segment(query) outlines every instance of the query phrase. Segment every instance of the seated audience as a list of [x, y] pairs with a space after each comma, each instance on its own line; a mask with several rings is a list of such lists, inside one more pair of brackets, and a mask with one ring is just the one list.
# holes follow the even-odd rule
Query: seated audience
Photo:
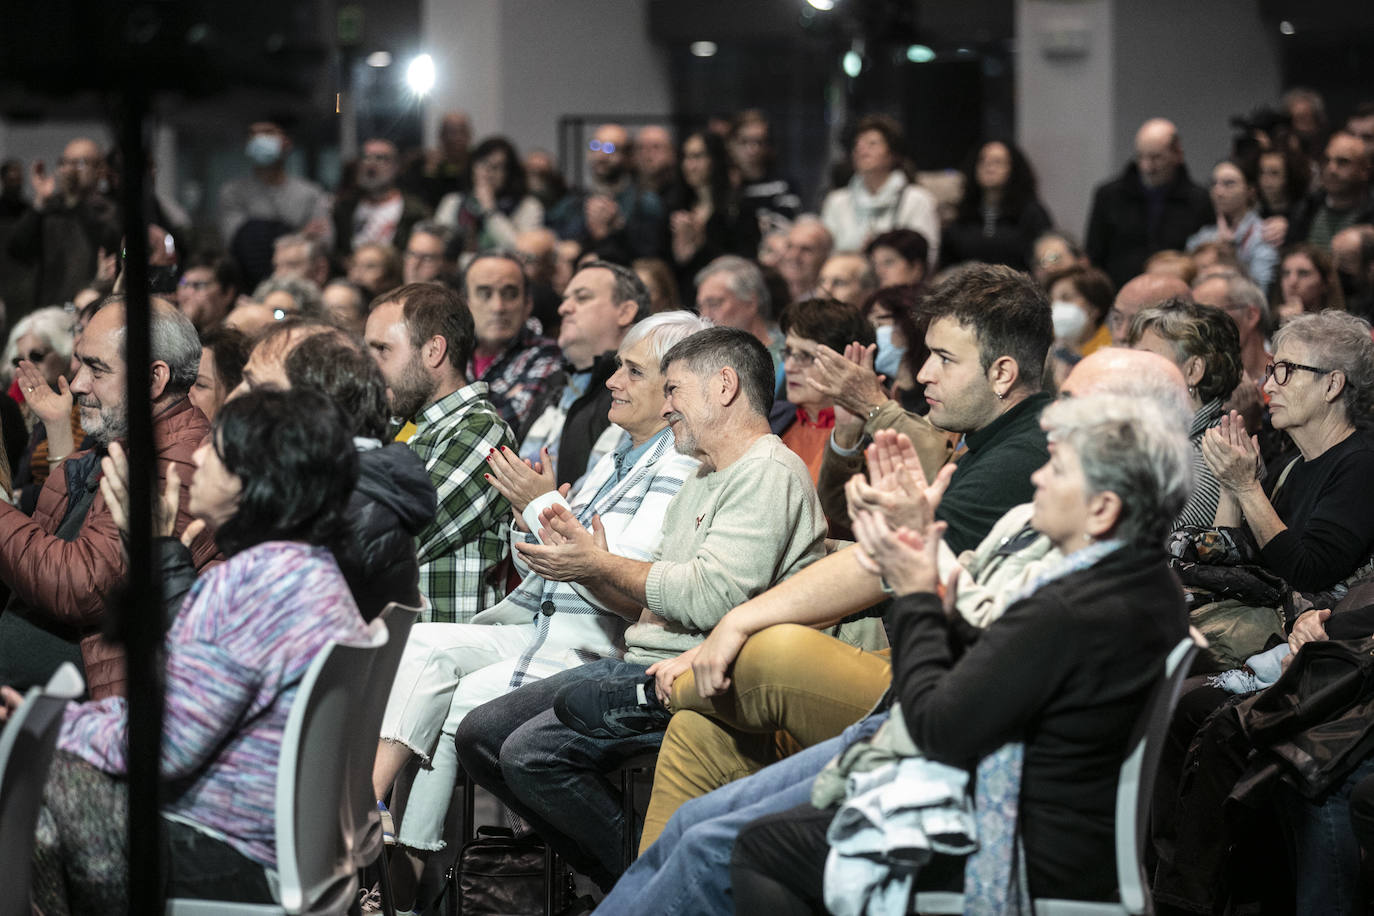
[[[272, 903], [270, 873], [276, 866], [274, 799], [283, 732], [301, 678], [315, 655], [330, 640], [365, 642], [368, 634], [331, 552], [357, 472], [344, 416], [323, 394], [259, 392], [228, 403], [194, 457], [196, 469], [188, 500], [190, 514], [210, 529], [228, 561], [207, 573], [190, 595], [165, 639], [166, 709], [163, 716], [161, 773], [166, 782], [162, 835], [163, 891], [171, 896]], [[127, 905], [127, 704], [121, 696], [68, 707], [45, 792], [34, 850], [34, 903], [44, 913], [108, 911]]]
[[1029, 269], [1028, 257], [1034, 241], [1053, 226], [1053, 221], [1038, 197], [1036, 177], [1024, 153], [1012, 143], [994, 140], [977, 147], [964, 165], [964, 191], [959, 203], [957, 218], [942, 230], [941, 263], [951, 265], [969, 261], [1004, 264], [1022, 270]]
[[1107, 316], [1106, 322], [1111, 334], [1113, 346], [1125, 346], [1133, 318], [1141, 309], [1153, 306], [1173, 297], [1179, 297], [1189, 301], [1193, 295], [1188, 284], [1176, 276], [1144, 273], [1130, 280], [1119, 289]]
[[213, 329], [201, 335], [201, 357], [196, 379], [189, 393], [190, 401], [211, 421], [229, 395], [240, 383], [250, 350], [249, 340], [239, 331], [228, 327]]
[[874, 341], [871, 327], [858, 308], [834, 300], [810, 299], [790, 305], [779, 318], [779, 328], [785, 336], [783, 351], [786, 401], [795, 407], [794, 415], [779, 434], [783, 442], [804, 461], [814, 483], [818, 476], [828, 441], [835, 423], [834, 401], [808, 383], [809, 370], [821, 345], [839, 353], [853, 343], [866, 348]]
[[908, 229], [897, 229], [875, 235], [864, 249], [875, 274], [879, 288], [906, 285], [919, 286], [925, 281], [928, 261], [929, 247], [927, 240], [918, 232]]
[[363, 289], [347, 279], [336, 279], [331, 281], [322, 289], [321, 296], [322, 317], [361, 340], [364, 332], [368, 310], [368, 301]]
[[192, 322], [198, 332], [205, 332], [221, 323], [233, 308], [241, 295], [247, 292], [239, 268], [233, 259], [221, 252], [205, 251], [194, 254], [181, 264], [181, 275], [177, 285], [175, 300], [177, 306]]
[[1161, 250], [1180, 249], [1197, 229], [1215, 220], [1206, 190], [1191, 182], [1177, 128], [1171, 121], [1154, 117], [1140, 126], [1134, 141], [1135, 158], [1119, 176], [1095, 188], [1084, 248], [1092, 264], [1105, 271], [1118, 288], [1143, 271], [1148, 257]]
[[663, 408], [679, 452], [699, 458], [703, 468], [686, 482], [668, 506], [663, 523], [664, 538], [650, 563], [608, 553], [603, 537], [586, 531], [566, 510], [541, 513], [543, 545], [516, 545], [531, 569], [547, 579], [576, 582], [634, 624], [625, 632], [625, 660], [605, 659], [534, 682], [470, 712], [458, 727], [456, 742], [461, 767], [525, 820], [576, 868], [607, 890], [624, 868], [621, 803], [601, 773], [618, 762], [657, 749], [667, 717], [648, 667], [672, 659], [698, 643], [726, 611], [818, 558], [823, 553], [824, 518], [805, 467], [767, 428], [773, 392], [771, 360], [754, 336], [733, 328], [712, 328], [680, 342], [661, 359], [667, 400]]
[[323, 240], [293, 233], [279, 237], [273, 241], [272, 276], [280, 278], [293, 276], [309, 280], [321, 288], [328, 282], [331, 272], [328, 247]]
[[1281, 324], [1299, 315], [1324, 311], [1329, 309], [1344, 310], [1345, 306], [1343, 293], [1330, 252], [1303, 242], [1284, 249], [1278, 275], [1277, 295], [1274, 301], [1274, 317]]
[[536, 333], [530, 323], [533, 302], [522, 264], [512, 255], [494, 252], [476, 256], [469, 264], [462, 281], [464, 299], [473, 317], [476, 341], [467, 372], [469, 378], [487, 384], [489, 399], [510, 426], [518, 440], [533, 419], [532, 411], [558, 380], [562, 357], [555, 342]]
[[930, 410], [923, 394], [924, 386], [916, 381], [916, 376], [929, 355], [925, 345], [925, 333], [928, 320], [920, 298], [920, 288], [915, 286], [882, 287], [867, 297], [861, 308], [869, 322], [874, 327], [876, 348], [873, 358], [873, 369], [893, 399], [909, 412], [923, 415]]
[[1155, 353], [1175, 364], [1185, 378], [1192, 415], [1188, 433], [1193, 449], [1194, 488], [1174, 526], [1208, 527], [1213, 524], [1220, 498], [1220, 485], [1201, 453], [1201, 441], [1205, 432], [1219, 423], [1227, 400], [1242, 378], [1239, 336], [1234, 322], [1221, 310], [1181, 300], [1169, 300], [1162, 304], [1139, 312], [1134, 319], [1128, 341], [1131, 347]]
[[[514, 560], [525, 576], [510, 595], [466, 624], [418, 624], [412, 631], [384, 717], [372, 786], [381, 800], [405, 765], [418, 756], [423, 764], [410, 789], [398, 839], [413, 864], [422, 864], [428, 852], [444, 848], [443, 821], [458, 775], [453, 734], [467, 711], [508, 691], [596, 657], [619, 658], [626, 621], [585, 589], [548, 579], [528, 570], [517, 553]], [[674, 450], [672, 434], [663, 418], [661, 358], [675, 343], [710, 325], [695, 316], [681, 311], [650, 317], [635, 325], [625, 337], [617, 357], [619, 367], [606, 384], [613, 394], [610, 421], [628, 434], [616, 451], [603, 456], [575, 490], [564, 496], [557, 491], [551, 467], [537, 473], [505, 450], [489, 458], [488, 481], [506, 497], [515, 513], [510, 534], [514, 543], [534, 544], [540, 510], [555, 503], [563, 505], [584, 525], [599, 524], [611, 552], [638, 560], [649, 560], [662, 536], [665, 506], [697, 468], [697, 461]]]
[[1050, 297], [1056, 344], [1070, 348], [1079, 355], [1087, 355], [1111, 343], [1110, 330], [1107, 326], [1106, 319], [1112, 305], [1115, 292], [1107, 275], [1101, 271], [1090, 267], [1072, 267], [1050, 275], [1047, 281], [1047, 290]]
[[833, 237], [837, 251], [861, 251], [872, 238], [891, 229], [904, 228], [919, 231], [928, 240], [930, 264], [939, 262], [940, 225], [935, 198], [930, 192], [912, 182], [904, 170], [904, 160], [907, 153], [902, 128], [895, 119], [882, 115], [869, 115], [860, 119], [853, 134], [851, 160], [854, 176], [845, 187], [830, 191], [822, 205], [820, 218]]
[[546, 222], [561, 238], [578, 241], [584, 252], [595, 252], [600, 259], [626, 264], [639, 257], [662, 256], [668, 248], [667, 215], [658, 196], [639, 185], [630, 168], [630, 136], [622, 125], [607, 123], [597, 128], [589, 142], [587, 159], [592, 176], [591, 187], [571, 192], [547, 213]]
[[[48, 476], [50, 469], [71, 453], [82, 437], [79, 412], [69, 398], [65, 401], [66, 414], [51, 414], [55, 432], [61, 440], [54, 451], [45, 419], [36, 411], [34, 396], [48, 408], [43, 393], [50, 389], [61, 393], [75, 374], [73, 352], [76, 334], [72, 316], [60, 307], [47, 307], [29, 313], [15, 324], [0, 363], [11, 378], [7, 399], [0, 400], [0, 415], [6, 452], [15, 471], [12, 486], [32, 491], [31, 498], [24, 501], [30, 513], [36, 493]], [[20, 455], [11, 455], [11, 445], [20, 445]], [[19, 402], [19, 410], [8, 409], [13, 402]]]
[[729, 124], [727, 139], [740, 199], [741, 213], [764, 238], [774, 231], [787, 229], [802, 211], [801, 200], [795, 182], [780, 173], [776, 165], [776, 152], [773, 146], [771, 122], [759, 109], [748, 109], [736, 115]]
[[323, 313], [319, 289], [311, 280], [290, 276], [284, 278], [271, 277], [261, 282], [254, 291], [252, 299], [271, 312], [273, 319], [279, 321], [289, 318], [317, 318]]
[[1035, 240], [1031, 249], [1030, 272], [1038, 284], [1047, 288], [1049, 277], [1074, 266], [1087, 267], [1091, 265], [1078, 244], [1063, 231], [1052, 230], [1042, 234]]
[[843, 431], [838, 420], [822, 465], [819, 489], [829, 518], [845, 518], [846, 508], [836, 497], [844, 482], [864, 467], [860, 435], [890, 428], [906, 434], [914, 445], [914, 458], [930, 480], [950, 458], [949, 432], [962, 435], [966, 450], [959, 459], [954, 481], [942, 504], [940, 518], [949, 524], [948, 541], [956, 551], [973, 548], [1008, 507], [1025, 501], [1029, 494], [1029, 472], [1044, 459], [1044, 440], [1036, 419], [1051, 397], [1042, 390], [1042, 375], [1051, 337], [1050, 310], [1042, 292], [1026, 275], [1005, 266], [974, 265], [956, 268], [932, 288], [924, 303], [930, 318], [924, 341], [931, 355], [916, 374], [930, 408], [926, 417], [909, 414], [883, 392], [871, 370], [831, 351], [819, 349], [810, 374], [812, 386], [831, 397], [851, 416]]
[[788, 229], [783, 257], [776, 268], [788, 284], [789, 301], [795, 301], [815, 295], [822, 266], [836, 248], [832, 234], [821, 220], [810, 214], [802, 214]]
[[1210, 196], [1217, 217], [1215, 225], [1202, 227], [1190, 237], [1185, 246], [1187, 251], [1194, 252], [1204, 243], [1220, 241], [1232, 244], [1236, 255], [1249, 278], [1263, 289], [1267, 289], [1274, 277], [1278, 259], [1276, 250], [1264, 239], [1258, 207], [1257, 176], [1251, 163], [1237, 159], [1226, 159], [1217, 164], [1212, 171]]
[[[127, 435], [125, 336], [125, 308], [122, 295], [105, 298], [75, 343], [75, 357], [81, 366], [64, 392], [41, 392], [64, 403], [52, 415], [66, 417], [73, 398], [79, 407], [86, 447], [67, 455], [59, 472], [48, 475], [31, 518], [11, 505], [0, 503], [0, 578], [13, 592], [0, 620], [0, 682], [22, 689], [44, 683], [62, 661], [72, 661], [83, 669], [89, 695], [96, 700], [124, 692], [123, 649], [103, 634], [107, 596], [126, 573], [126, 557], [110, 508], [95, 484], [104, 448]], [[200, 361], [200, 343], [189, 320], [163, 299], [152, 300], [151, 361], [148, 373], [158, 480], [163, 483], [176, 468], [183, 492], [191, 484], [190, 455], [205, 437], [209, 424], [188, 398]], [[202, 569], [218, 555], [214, 543], [205, 536], [197, 538], [192, 551], [196, 567]], [[192, 521], [183, 502], [175, 527], [179, 534]]]
[[[855, 723], [890, 680], [888, 661], [879, 655], [841, 651], [809, 626], [769, 626], [782, 620], [806, 624], [863, 608], [886, 598], [878, 572], [856, 546], [837, 552], [727, 614], [672, 691], [674, 702], [682, 705], [669, 724], [659, 761], [639, 859], [602, 904], [602, 913], [634, 915], [643, 899], [655, 899], [660, 913], [733, 913], [727, 866], [738, 828], [758, 817], [787, 809], [809, 797], [814, 778], [838, 750], [875, 730], [882, 718], [871, 716]], [[1022, 587], [1062, 560], [1057, 549], [1028, 525], [1035, 508], [1029, 503], [1011, 508], [977, 548], [956, 556], [940, 542], [941, 580], [958, 575], [948, 593], [965, 624], [983, 628], [1003, 615]], [[1107, 348], [1081, 361], [1064, 387], [1078, 398], [1109, 394], [1158, 403], [1176, 427], [1184, 422], [1183, 381], [1175, 366], [1152, 353]], [[938, 489], [915, 489], [884, 508], [891, 525], [922, 524], [939, 500]], [[855, 722], [841, 737], [774, 761], [834, 721]], [[881, 451], [897, 448], [898, 435], [883, 432], [874, 447]], [[718, 649], [745, 643], [737, 658]], [[698, 692], [715, 694], [702, 707]], [[815, 675], [828, 678], [821, 690], [816, 689]], [[747, 719], [746, 732], [733, 725]]]
[[456, 293], [439, 283], [418, 283], [392, 290], [370, 311], [364, 341], [385, 380], [391, 415], [415, 430], [403, 439], [424, 463], [438, 496], [437, 515], [417, 534], [420, 592], [429, 602], [421, 618], [428, 622], [463, 622], [500, 600], [502, 567], [508, 551], [501, 523], [507, 509], [505, 499], [482, 485], [484, 459], [492, 450], [516, 445], [511, 430], [488, 399], [486, 383], [469, 381], [465, 371], [475, 344], [473, 317]]
[[682, 308], [679, 298], [680, 293], [677, 280], [669, 263], [660, 258], [639, 258], [630, 265], [650, 294], [650, 313], [655, 314], [667, 311], [676, 311]]
[[1192, 295], [1198, 303], [1225, 311], [1239, 330], [1244, 377], [1258, 389], [1265, 382], [1270, 355], [1266, 338], [1266, 330], [1269, 324], [1269, 303], [1263, 291], [1238, 273], [1214, 272], [1199, 279], [1192, 289]]
[[362, 289], [369, 302], [382, 293], [401, 285], [403, 277], [402, 263], [398, 250], [389, 244], [365, 243], [355, 249], [348, 261], [347, 279]]
[[737, 192], [732, 188], [729, 159], [724, 140], [711, 131], [698, 131], [688, 135], [682, 143], [680, 151], [680, 183], [664, 203], [669, 215], [672, 260], [684, 295], [690, 294], [691, 278], [717, 257], [728, 254], [747, 256], [755, 254], [760, 240], [758, 220], [741, 208]]
[[776, 387], [780, 392], [783, 388], [784, 370], [783, 360], [784, 336], [773, 317], [784, 304], [774, 300], [764, 274], [753, 262], [735, 255], [726, 255], [712, 261], [695, 276], [697, 310], [701, 316], [721, 327], [730, 327], [749, 332], [766, 347], [774, 362]]
[[517, 234], [542, 226], [544, 218], [544, 205], [529, 191], [524, 165], [513, 144], [506, 137], [494, 136], [483, 140], [471, 151], [469, 191], [447, 194], [439, 203], [435, 213], [435, 222], [453, 228], [457, 235], [457, 251], [478, 252], [514, 247]]
[[365, 245], [378, 245], [400, 250], [405, 246], [413, 226], [432, 215], [429, 206], [418, 198], [401, 190], [397, 183], [399, 172], [399, 153], [395, 143], [383, 138], [374, 137], [363, 141], [356, 174], [356, 191], [338, 196], [334, 202], [333, 223], [336, 252], [341, 257], [357, 253]]
[[818, 296], [839, 301], [856, 307], [861, 304], [868, 295], [878, 288], [877, 276], [865, 256], [857, 252], [832, 254], [823, 265], [817, 283]]
[[449, 282], [455, 273], [455, 263], [451, 249], [454, 239], [453, 230], [434, 221], [425, 220], [415, 224], [402, 254], [402, 280], [404, 284], [429, 281]]
[[[962, 655], [956, 655], [943, 601], [937, 592], [939, 525], [893, 531], [879, 515], [865, 512], [854, 520], [861, 545], [894, 590], [894, 703], [884, 737], [905, 725], [906, 736], [871, 745], [980, 773], [973, 803], [979, 842], [973, 874], [1010, 873], [1023, 847], [1029, 896], [1084, 900], [1111, 900], [1117, 890], [1114, 834], [1116, 782], [1137, 721], [1161, 676], [1164, 657], [1187, 632], [1182, 593], [1165, 564], [1160, 541], [1188, 495], [1190, 480], [1188, 443], [1162, 411], [1131, 398], [1086, 398], [1062, 402], [1046, 409], [1043, 420], [1050, 443], [1051, 461], [1036, 473], [1033, 524], [1063, 555], [1062, 563], [1038, 575]], [[810, 803], [754, 822], [741, 830], [732, 856], [731, 887], [738, 912], [822, 913], [827, 897], [855, 890], [829, 881], [827, 830], [846, 791], [841, 786], [820, 808]], [[1002, 912], [1014, 888], [969, 882], [964, 905], [971, 912]], [[1007, 824], [1006, 805], [1017, 805], [1018, 821]], [[884, 891], [881, 877], [867, 888], [874, 896]], [[1020, 843], [994, 838], [1015, 831]]]
[[616, 371], [615, 354], [630, 326], [648, 315], [649, 304], [648, 291], [633, 271], [623, 266], [593, 259], [572, 277], [559, 310], [562, 317], [558, 341], [565, 365], [560, 375], [553, 378], [529, 410], [530, 422], [521, 430], [519, 453], [523, 459], [548, 467], [551, 459], [559, 485], [575, 482], [605, 454], [614, 450], [623, 433], [612, 427], [607, 413], [612, 398], [604, 383]]

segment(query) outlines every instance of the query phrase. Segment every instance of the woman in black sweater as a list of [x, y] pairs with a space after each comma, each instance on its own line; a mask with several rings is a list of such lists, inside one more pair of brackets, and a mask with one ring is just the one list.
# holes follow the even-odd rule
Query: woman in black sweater
[[[935, 541], [940, 525], [925, 532], [890, 531], [879, 517], [863, 512], [854, 527], [860, 541], [898, 597], [892, 610], [893, 689], [913, 744], [931, 760], [969, 769], [1011, 741], [1025, 744], [1019, 796], [1019, 829], [1025, 849], [1030, 893], [1040, 898], [1111, 899], [1117, 886], [1113, 839], [1116, 780], [1133, 729], [1161, 672], [1165, 655], [1188, 631], [1181, 591], [1165, 566], [1161, 540], [1191, 489], [1190, 446], [1154, 405], [1116, 397], [1092, 397], [1059, 402], [1046, 409], [1041, 422], [1049, 433], [1051, 461], [1032, 476], [1036, 487], [1032, 525], [1047, 536], [1063, 556], [1062, 564], [1042, 575], [961, 655], [951, 650], [951, 626], [936, 590]], [[823, 877], [829, 848], [824, 835], [835, 811], [805, 806], [751, 823], [738, 837], [731, 868], [737, 912], [823, 913]]]
[[1234, 412], [1202, 437], [1202, 454], [1223, 488], [1215, 524], [1247, 527], [1255, 539], [1264, 565], [1299, 592], [1323, 592], [1342, 582], [1366, 563], [1374, 552], [1374, 452], [1366, 433], [1374, 408], [1374, 343], [1369, 322], [1344, 312], [1328, 311], [1296, 317], [1274, 334], [1274, 357], [1263, 386], [1273, 427], [1288, 434], [1301, 455], [1281, 470], [1268, 490], [1260, 479], [1257, 443], [1245, 435], [1243, 424]]

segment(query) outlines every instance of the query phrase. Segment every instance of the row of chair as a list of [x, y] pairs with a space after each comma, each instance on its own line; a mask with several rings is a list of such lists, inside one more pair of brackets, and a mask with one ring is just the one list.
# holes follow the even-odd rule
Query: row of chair
[[[364, 644], [329, 643], [308, 667], [287, 722], [277, 780], [276, 827], [280, 904], [264, 905], [185, 899], [168, 900], [167, 916], [252, 916], [344, 913], [357, 908], [360, 870], [373, 864], [386, 882], [381, 826], [370, 780], [382, 713], [408, 634], [420, 610], [391, 604], [372, 625], [371, 638]], [[1122, 900], [1119, 904], [1036, 900], [1036, 916], [1136, 916], [1150, 912], [1148, 885], [1141, 865], [1151, 787], [1157, 770], [1163, 736], [1197, 647], [1187, 638], [1175, 647], [1138, 727], [1118, 784], [1116, 822], [1117, 867]], [[65, 704], [80, 695], [84, 686], [74, 667], [67, 663], [43, 689], [34, 688], [0, 735], [0, 862], [29, 862], [34, 827]], [[19, 883], [0, 896], [0, 916], [27, 916], [29, 909], [29, 868], [9, 869]], [[939, 914], [964, 912], [960, 894], [921, 894], [912, 900], [915, 912]], [[395, 914], [384, 882], [382, 899], [389, 914]], [[633, 800], [627, 802], [627, 820], [633, 817]], [[471, 823], [470, 806], [466, 805], [465, 823]]]

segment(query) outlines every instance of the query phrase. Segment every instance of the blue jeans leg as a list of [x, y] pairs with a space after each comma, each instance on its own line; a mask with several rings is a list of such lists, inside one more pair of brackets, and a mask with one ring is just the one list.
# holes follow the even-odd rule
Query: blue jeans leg
[[467, 774], [522, 817], [573, 866], [606, 887], [625, 869], [622, 834], [623, 824], [619, 788], [603, 775], [631, 757], [656, 751], [662, 740], [661, 731], [626, 739], [598, 739], [581, 735], [561, 724], [552, 710], [554, 696], [563, 686], [582, 680], [641, 676], [646, 667], [611, 659], [603, 659], [535, 682], [471, 711], [459, 726], [455, 738], [461, 765]]
[[1360, 878], [1361, 862], [1360, 847], [1353, 830], [1349, 807], [1350, 793], [1355, 784], [1374, 771], [1374, 756], [1361, 762], [1348, 777], [1318, 802], [1307, 801], [1287, 785], [1280, 786], [1280, 806], [1287, 826], [1294, 838], [1296, 894], [1296, 911], [1300, 913], [1322, 913], [1331, 916], [1364, 913]]
[[809, 800], [813, 780], [829, 760], [853, 742], [872, 734], [887, 717], [885, 713], [864, 719], [846, 729], [841, 735], [788, 757], [752, 775], [685, 803], [670, 819], [659, 839], [635, 861], [595, 912], [599, 914], [632, 916], [644, 912], [644, 900], [654, 900], [654, 912], [663, 916], [685, 916], [689, 914], [733, 914], [734, 908], [729, 885], [729, 863], [736, 835], [743, 826], [763, 815], [784, 811]]

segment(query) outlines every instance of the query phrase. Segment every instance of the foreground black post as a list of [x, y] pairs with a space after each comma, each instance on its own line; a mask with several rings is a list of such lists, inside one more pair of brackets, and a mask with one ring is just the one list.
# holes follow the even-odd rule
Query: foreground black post
[[123, 267], [126, 295], [126, 345], [130, 519], [128, 581], [114, 616], [115, 633], [126, 650], [129, 720], [129, 784], [128, 803], [130, 888], [129, 909], [130, 914], [158, 914], [164, 909], [159, 878], [160, 790], [159, 767], [163, 711], [162, 672], [159, 648], [162, 639], [161, 580], [152, 558], [152, 501], [155, 497], [156, 469], [150, 395], [150, 305], [148, 291], [148, 239], [144, 209], [147, 154], [144, 122], [151, 96], [146, 86], [136, 81], [125, 86], [118, 117], [118, 137], [123, 154], [122, 201], [125, 244]]

